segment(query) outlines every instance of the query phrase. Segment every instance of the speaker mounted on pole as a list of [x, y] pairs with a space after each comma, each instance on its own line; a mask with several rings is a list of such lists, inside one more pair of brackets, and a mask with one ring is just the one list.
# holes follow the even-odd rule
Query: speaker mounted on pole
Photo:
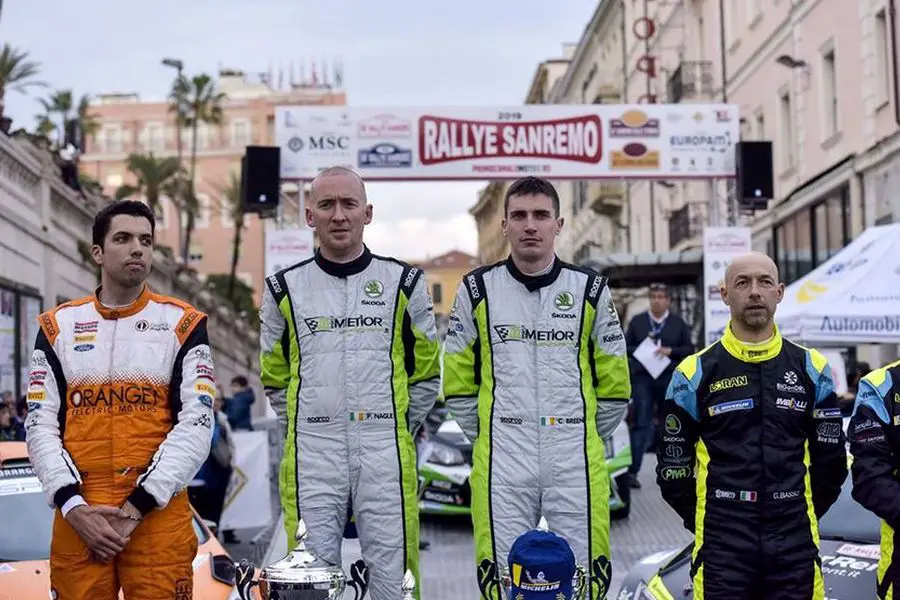
[[245, 213], [257, 213], [261, 216], [267, 216], [275, 213], [280, 201], [280, 148], [276, 146], [247, 146], [245, 154], [242, 158], [241, 196], [242, 206]]

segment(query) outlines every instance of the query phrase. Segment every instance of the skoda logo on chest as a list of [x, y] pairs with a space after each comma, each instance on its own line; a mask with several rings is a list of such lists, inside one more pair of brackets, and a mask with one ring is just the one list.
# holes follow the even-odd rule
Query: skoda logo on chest
[[382, 296], [384, 291], [384, 287], [382, 282], [377, 280], [371, 280], [366, 282], [364, 286], [364, 294], [370, 298], [378, 298]]
[[565, 291], [557, 294], [554, 299], [554, 306], [556, 310], [550, 315], [555, 318], [566, 319], [574, 319], [575, 315], [569, 312], [574, 307], [575, 299], [574, 295], [571, 292]]

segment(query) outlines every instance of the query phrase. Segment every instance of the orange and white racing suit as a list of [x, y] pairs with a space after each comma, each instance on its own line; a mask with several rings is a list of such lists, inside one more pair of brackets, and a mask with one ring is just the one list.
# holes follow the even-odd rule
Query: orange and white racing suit
[[[29, 413], [26, 423], [28, 452], [51, 505], [56, 508], [50, 562], [52, 597], [61, 600], [116, 600], [121, 587], [128, 600], [165, 598], [192, 599], [193, 564], [198, 544], [185, 488], [210, 453], [213, 400], [216, 392], [205, 315], [184, 302], [155, 294], [147, 286], [138, 299], [130, 306], [110, 308], [100, 305], [97, 294], [62, 305], [40, 316], [27, 393]], [[84, 542], [63, 516], [78, 504], [122, 506], [127, 500], [145, 515], [124, 551], [106, 565], [92, 560]]]

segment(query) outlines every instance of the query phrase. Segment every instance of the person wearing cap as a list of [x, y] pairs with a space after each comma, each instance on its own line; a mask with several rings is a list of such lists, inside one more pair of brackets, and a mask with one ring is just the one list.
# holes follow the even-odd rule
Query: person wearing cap
[[[681, 317], [670, 312], [670, 298], [667, 286], [661, 283], [654, 283], [649, 286], [649, 310], [636, 315], [630, 320], [625, 335], [628, 350], [633, 393], [629, 431], [632, 462], [628, 470], [631, 488], [640, 488], [638, 477], [645, 453], [650, 448], [655, 436], [654, 415], [660, 408], [676, 365], [692, 353], [694, 349], [690, 329]], [[635, 351], [647, 338], [656, 345], [656, 354], [670, 358], [669, 366], [654, 378], [639, 360], [634, 358]]]
[[[503, 228], [511, 249], [508, 260], [474, 270], [463, 278], [451, 312], [445, 345], [443, 386], [446, 403], [468, 438], [474, 442], [471, 483], [478, 580], [483, 583], [496, 578], [513, 542], [521, 534], [536, 527], [541, 516], [571, 544], [576, 560], [594, 576], [590, 599], [605, 598], [611, 575], [609, 537], [609, 483], [603, 439], [611, 435], [623, 417], [631, 391], [624, 335], [607, 280], [595, 271], [562, 262], [555, 254], [555, 239], [562, 226], [557, 192], [548, 181], [531, 176], [512, 183], [506, 194]], [[501, 600], [495, 592], [487, 593], [482, 585], [482, 595], [489, 600]]]

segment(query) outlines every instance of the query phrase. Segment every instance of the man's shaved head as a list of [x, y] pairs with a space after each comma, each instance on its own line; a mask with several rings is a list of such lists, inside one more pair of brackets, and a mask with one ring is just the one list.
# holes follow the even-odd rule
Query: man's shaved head
[[363, 200], [367, 202], [367, 196], [364, 182], [360, 175], [348, 167], [338, 166], [333, 166], [320, 171], [312, 181], [310, 187], [310, 194], [314, 199], [317, 192], [321, 187], [323, 180], [330, 178], [338, 177], [354, 181], [360, 188]]
[[724, 280], [726, 285], [731, 281], [736, 273], [751, 269], [766, 271], [777, 281], [779, 280], [779, 275], [777, 266], [773, 260], [767, 255], [763, 253], [755, 251], [751, 251], [733, 260], [727, 267]]
[[736, 333], [743, 333], [753, 336], [773, 330], [775, 311], [783, 296], [784, 286], [780, 281], [777, 266], [769, 256], [758, 252], [750, 252], [735, 258], [727, 268], [722, 288], [722, 299], [731, 310], [732, 330]]

